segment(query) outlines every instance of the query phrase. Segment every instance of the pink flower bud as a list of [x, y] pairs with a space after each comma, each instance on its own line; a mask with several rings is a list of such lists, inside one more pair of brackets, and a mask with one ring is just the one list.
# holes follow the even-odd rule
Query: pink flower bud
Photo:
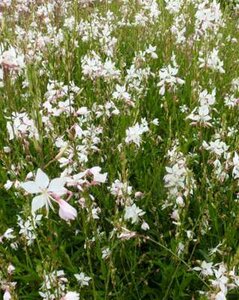
[[64, 200], [62, 199], [60, 199], [56, 202], [58, 202], [60, 208], [59, 209], [59, 216], [66, 221], [73, 220], [77, 217], [77, 212], [75, 208], [69, 204]]
[[11, 300], [12, 298], [10, 292], [7, 290], [6, 289], [3, 296], [3, 300]]

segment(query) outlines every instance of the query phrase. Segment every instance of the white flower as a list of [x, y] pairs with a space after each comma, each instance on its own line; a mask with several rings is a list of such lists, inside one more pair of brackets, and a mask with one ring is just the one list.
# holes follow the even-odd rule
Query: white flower
[[211, 141], [209, 144], [209, 146], [204, 140], [202, 146], [207, 150], [219, 156], [221, 156], [221, 155], [226, 153], [229, 147], [230, 146], [227, 146], [224, 142], [219, 139], [214, 140], [216, 141]]
[[35, 181], [29, 181], [21, 184], [20, 186], [27, 192], [31, 194], [38, 194], [40, 195], [34, 197], [32, 201], [32, 213], [33, 213], [44, 206], [46, 206], [47, 214], [49, 213], [49, 207], [50, 207], [54, 210], [51, 200], [56, 201], [53, 197], [52, 195], [54, 194], [59, 196], [63, 195], [67, 193], [67, 189], [64, 186], [66, 182], [66, 178], [57, 178], [53, 179], [50, 183], [50, 181], [47, 175], [40, 169], [38, 169], [36, 175]]
[[210, 92], [209, 94], [207, 90], [203, 90], [203, 91], [199, 93], [199, 101], [201, 106], [207, 105], [205, 106], [210, 106], [214, 104], [215, 104], [216, 98], [216, 91], [215, 87], [210, 95]]
[[12, 187], [13, 183], [13, 181], [7, 180], [8, 181], [4, 184], [4, 188], [7, 190], [8, 190]]
[[190, 124], [194, 124], [201, 123], [210, 126], [212, 125], [208, 122], [212, 119], [211, 118], [209, 115], [209, 107], [207, 105], [203, 105], [195, 108], [190, 115], [188, 115], [186, 119], [189, 119], [193, 121], [195, 121]]
[[101, 173], [101, 168], [97, 166], [93, 167], [92, 168], [87, 170], [87, 172], [93, 175], [93, 182], [98, 183], [105, 183], [107, 178], [107, 173], [105, 173], [101, 174], [100, 171]]
[[221, 292], [217, 293], [216, 297], [215, 295], [215, 300], [227, 300], [226, 296], [224, 292], [220, 291]]
[[141, 224], [141, 229], [145, 231], [149, 229], [150, 229], [150, 228], [147, 222], [143, 221], [142, 226]]
[[112, 195], [119, 197], [123, 197], [125, 195], [130, 196], [132, 193], [132, 186], [129, 185], [128, 182], [126, 182], [124, 183], [117, 179], [117, 180], [114, 181], [109, 189]]
[[8, 228], [3, 235], [2, 238], [4, 238], [8, 240], [16, 238], [15, 237], [12, 233], [15, 231], [11, 228]]
[[122, 231], [120, 235], [118, 235], [118, 238], [122, 240], [128, 240], [136, 236], [136, 232], [128, 230], [128, 229], [122, 227]]
[[81, 272], [80, 274], [74, 274], [74, 275], [81, 287], [86, 286], [90, 285], [89, 284], [90, 279], [91, 281], [91, 277], [86, 276], [85, 273]]
[[176, 88], [176, 85], [182, 85], [186, 82], [184, 80], [176, 76], [178, 73], [178, 66], [176, 62], [176, 58], [174, 54], [173, 54], [171, 59], [172, 63], [165, 67], [161, 69], [160, 68], [159, 75], [160, 80], [157, 85], [160, 89], [159, 93], [160, 95], [164, 95], [165, 93], [166, 87], [169, 87], [173, 92]]
[[116, 85], [115, 87], [116, 91], [114, 91], [112, 97], [113, 95], [113, 99], [120, 99], [120, 100], [122, 99], [126, 101], [127, 101], [131, 100], [131, 96], [130, 95], [126, 90], [126, 89], [125, 85], [121, 86], [117, 84]]
[[140, 146], [141, 140], [141, 135], [144, 133], [149, 131], [148, 124], [146, 120], [142, 119], [142, 123], [141, 124], [137, 123], [132, 127], [129, 127], [126, 131], [126, 135], [125, 142], [128, 144], [132, 142], [136, 144], [138, 146]]
[[62, 296], [61, 300], [79, 300], [80, 298], [80, 294], [76, 292], [67, 292], [67, 293], [63, 298]]
[[7, 269], [8, 274], [11, 275], [14, 273], [15, 269], [15, 267], [11, 264], [10, 264]]
[[110, 248], [106, 248], [102, 249], [102, 259], [106, 259], [111, 255], [112, 251], [111, 252]]
[[236, 151], [233, 158], [233, 168], [232, 175], [234, 179], [238, 179], [239, 177], [239, 157]]
[[19, 138], [24, 137], [33, 138], [37, 140], [39, 139], [39, 134], [33, 120], [29, 118], [27, 113], [23, 112], [24, 113], [13, 112], [10, 119], [7, 123], [6, 125], [9, 136], [9, 140], [11, 140], [15, 138]]
[[208, 263], [205, 261], [204, 261], [201, 263], [201, 267], [197, 267], [193, 268], [194, 270], [199, 271], [201, 272], [202, 276], [206, 277], [207, 276], [212, 276], [213, 274], [213, 263]]
[[[221, 61], [218, 55], [219, 50], [215, 48], [209, 54], [206, 58], [199, 57], [199, 61], [200, 63], [199, 67], [201, 68], [204, 67], [208, 67], [208, 68], [221, 73], [225, 73], [225, 71], [223, 68], [223, 61]], [[200, 51], [200, 56], [202, 56], [202, 54]]]
[[18, 70], [24, 68], [25, 65], [24, 60], [24, 56], [20, 54], [18, 54], [15, 48], [12, 47], [8, 50], [3, 52], [1, 56], [0, 54], [0, 64], [2, 64], [2, 66], [6, 68]]
[[139, 219], [139, 217], [144, 215], [146, 213], [134, 204], [131, 206], [129, 206], [125, 208], [125, 212], [124, 219], [127, 220], [131, 219], [132, 223], [133, 224], [137, 223]]

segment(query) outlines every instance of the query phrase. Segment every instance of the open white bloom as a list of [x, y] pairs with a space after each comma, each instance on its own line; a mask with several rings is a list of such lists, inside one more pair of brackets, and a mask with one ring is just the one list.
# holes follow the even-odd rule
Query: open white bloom
[[206, 89], [199, 93], [199, 101], [201, 106], [207, 105], [205, 106], [210, 106], [214, 104], [215, 104], [216, 98], [216, 89], [214, 88], [211, 94], [209, 93], [208, 92]]
[[[63, 295], [66, 295], [66, 285], [68, 281], [63, 270], [54, 270], [54, 271], [50, 273], [45, 273], [44, 271], [44, 279], [40, 288], [39, 295], [45, 300], [56, 299], [56, 294], [56, 292], [59, 297], [57, 297], [57, 299], [61, 299], [62, 300]], [[73, 300], [75, 300], [74, 297]], [[72, 298], [67, 298], [70, 299]]]
[[31, 194], [40, 194], [33, 198], [32, 203], [32, 215], [39, 209], [45, 206], [48, 214], [49, 212], [49, 206], [54, 212], [54, 208], [51, 201], [58, 203], [59, 207], [59, 216], [66, 221], [75, 219], [77, 215], [77, 211], [69, 204], [64, 200], [60, 197], [68, 193], [68, 190], [64, 186], [66, 182], [66, 178], [56, 178], [50, 181], [47, 175], [39, 168], [36, 175], [35, 181], [29, 181], [21, 184], [20, 186], [27, 192]]
[[47, 214], [49, 211], [49, 207], [51, 207], [54, 211], [51, 201], [55, 199], [51, 196], [52, 193], [56, 194], [60, 196], [66, 194], [67, 190], [64, 186], [66, 182], [66, 178], [57, 178], [53, 179], [50, 183], [49, 177], [40, 169], [38, 169], [36, 175], [35, 181], [29, 181], [21, 184], [20, 186], [27, 192], [31, 194], [41, 194], [39, 195], [34, 197], [32, 201], [32, 213], [33, 213], [44, 206], [46, 206]]
[[136, 144], [138, 146], [140, 146], [141, 140], [141, 135], [144, 133], [149, 131], [148, 124], [146, 120], [144, 119], [142, 119], [142, 123], [141, 124], [137, 123], [132, 127], [129, 127], [126, 131], [126, 135], [125, 142], [128, 144], [132, 142]]
[[23, 112], [24, 113], [13, 112], [11, 117], [9, 121], [7, 121], [7, 129], [9, 136], [9, 140], [14, 140], [12, 139], [17, 138], [24, 137], [33, 138], [37, 140], [39, 139], [39, 134], [33, 120], [29, 118], [27, 113]]
[[197, 124], [197, 123], [206, 125], [207, 126], [211, 126], [210, 122], [211, 118], [209, 114], [210, 113], [209, 108], [207, 105], [202, 105], [204, 106], [197, 107], [191, 112], [192, 113], [185, 118], [188, 119], [192, 120], [191, 124], [193, 125]]
[[80, 299], [80, 295], [79, 293], [70, 291], [71, 292], [67, 292], [67, 293], [63, 298], [62, 296], [61, 300], [78, 300]]
[[14, 231], [12, 228], [8, 228], [4, 233], [3, 236], [0, 237], [0, 243], [3, 238], [4, 238], [8, 240], [14, 239], [15, 238]]
[[175, 14], [179, 13], [181, 8], [184, 3], [183, 0], [167, 0], [165, 1], [166, 3], [166, 9], [170, 12], [168, 13]]
[[195, 25], [195, 38], [199, 39], [198, 38], [204, 35], [204, 36], [208, 36], [209, 31], [211, 35], [216, 35], [219, 29], [224, 23], [222, 15], [222, 12], [220, 8], [220, 3], [217, 2], [219, 1], [214, 0], [209, 2], [208, 0], [203, 0], [205, 1], [198, 1], [197, 10], [196, 14], [195, 15], [196, 20]]
[[204, 58], [201, 56], [203, 55], [201, 51], [200, 54], [199, 61], [200, 63], [199, 68], [201, 68], [205, 67], [210, 69], [214, 71], [218, 71], [220, 73], [225, 73], [225, 71], [223, 68], [223, 62], [219, 57], [219, 50], [215, 48], [208, 54], [208, 56]]
[[6, 51], [3, 52], [0, 56], [0, 64], [5, 68], [17, 70], [24, 68], [25, 64], [24, 61], [24, 57], [22, 54], [18, 54], [15, 48], [12, 47]]
[[219, 139], [214, 140], [216, 141], [210, 141], [209, 144], [205, 141], [203, 141], [202, 145], [204, 148], [212, 153], [217, 154], [215, 155], [221, 156], [222, 154], [226, 154], [226, 153], [229, 148], [224, 142]]
[[168, 66], [161, 68], [159, 72], [159, 76], [160, 80], [157, 85], [160, 89], [159, 93], [160, 95], [164, 95], [167, 88], [169, 88], [170, 91], [175, 91], [177, 85], [182, 85], [186, 82], [184, 80], [178, 77], [177, 76], [179, 70], [176, 62], [176, 58], [174, 54], [173, 53], [171, 60], [171, 64], [168, 65]]
[[118, 99], [122, 100], [120, 99], [127, 101], [131, 100], [131, 95], [127, 92], [126, 87], [125, 85], [122, 86], [118, 84], [116, 84], [115, 89], [115, 90], [112, 95], [113, 97], [113, 99]]
[[127, 220], [131, 219], [132, 223], [133, 224], [137, 223], [139, 219], [139, 217], [144, 215], [145, 213], [145, 212], [134, 204], [131, 206], [129, 206], [125, 208], [125, 212], [124, 219]]
[[106, 259], [110, 256], [112, 252], [109, 247], [102, 249], [102, 259]]
[[76, 279], [82, 288], [82, 286], [88, 286], [89, 284], [90, 279], [91, 281], [91, 277], [86, 276], [85, 273], [81, 272], [80, 274], [74, 274], [74, 275]]
[[105, 173], [100, 173], [101, 171], [101, 167], [97, 166], [93, 167], [92, 168], [87, 170], [86, 173], [93, 175], [93, 182], [97, 184], [100, 183], [105, 183], [107, 179], [107, 175], [109, 174]]
[[202, 262], [200, 267], [194, 267], [193, 269], [197, 271], [200, 271], [202, 275], [202, 276], [206, 277], [207, 276], [212, 276], [213, 274], [213, 263], [208, 263], [205, 261]]

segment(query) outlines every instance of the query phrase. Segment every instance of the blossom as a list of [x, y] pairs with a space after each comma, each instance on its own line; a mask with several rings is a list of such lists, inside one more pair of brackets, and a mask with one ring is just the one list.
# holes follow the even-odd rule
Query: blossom
[[127, 220], [131, 219], [132, 223], [133, 224], [138, 222], [140, 216], [142, 216], [146, 213], [138, 207], [137, 208], [136, 204], [134, 204], [131, 206], [126, 207], [125, 212], [124, 219]]
[[215, 297], [215, 300], [226, 300], [227, 299], [225, 293], [221, 291], [218, 293], [217, 294]]
[[93, 175], [93, 182], [97, 184], [100, 183], [105, 183], [107, 178], [107, 175], [109, 174], [105, 173], [101, 174], [100, 171], [101, 173], [101, 168], [98, 166], [94, 166], [96, 167], [92, 167], [92, 168], [87, 170], [86, 173], [88, 173], [92, 175]]
[[205, 261], [202, 262], [200, 267], [194, 267], [193, 269], [197, 271], [200, 271], [202, 275], [202, 276], [206, 277], [207, 276], [212, 276], [213, 274], [213, 263], [208, 263]]
[[232, 175], [234, 179], [238, 179], [239, 177], [239, 157], [237, 153], [237, 152], [234, 153], [233, 162], [233, 166]]
[[175, 91], [176, 87], [176, 85], [182, 85], [186, 82], [184, 80], [176, 76], [177, 75], [179, 70], [176, 62], [176, 58], [174, 54], [173, 54], [171, 59], [172, 63], [165, 67], [161, 69], [160, 68], [159, 75], [160, 80], [157, 85], [160, 89], [159, 94], [164, 96], [166, 88], [167, 87], [171, 88], [169, 89]]
[[141, 124], [137, 123], [132, 127], [129, 127], [126, 131], [126, 135], [125, 142], [128, 144], [132, 142], [136, 144], [138, 146], [140, 146], [141, 140], [141, 135], [144, 133], [149, 131], [148, 124], [146, 120], [144, 119], [142, 119], [142, 123]]
[[125, 195], [130, 196], [132, 193], [132, 186], [130, 186], [128, 182], [126, 182], [124, 183], [117, 179], [116, 179], [109, 188], [111, 194], [117, 197], [123, 197]]
[[0, 54], [0, 64], [5, 68], [13, 69], [18, 70], [24, 68], [25, 65], [24, 60], [24, 56], [20, 54], [18, 54], [15, 48], [12, 47], [8, 50], [3, 52], [1, 56]]
[[102, 259], [106, 259], [110, 256], [112, 252], [109, 247], [102, 249]]
[[47, 214], [49, 213], [49, 206], [54, 212], [54, 208], [51, 201], [57, 202], [60, 208], [59, 211], [59, 215], [62, 219], [67, 220], [72, 220], [76, 218], [77, 214], [76, 210], [63, 199], [61, 199], [61, 196], [69, 192], [64, 186], [66, 182], [66, 178], [56, 178], [50, 181], [47, 175], [40, 169], [38, 169], [36, 175], [35, 181], [29, 181], [21, 184], [21, 187], [26, 191], [31, 194], [40, 194], [33, 198], [32, 203], [32, 215], [39, 209], [46, 206]]
[[9, 140], [13, 140], [15, 138], [26, 137], [33, 138], [37, 140], [39, 140], [39, 134], [33, 120], [29, 118], [27, 113], [23, 112], [24, 113], [13, 112], [11, 118], [7, 123], [6, 125], [9, 136]]
[[90, 279], [91, 281], [91, 277], [86, 276], [85, 273], [81, 272], [80, 274], [74, 274], [74, 275], [81, 287], [84, 286], [88, 286], [89, 284]]
[[208, 67], [210, 69], [214, 71], [218, 71], [220, 73], [225, 73], [225, 71], [223, 68], [223, 61], [221, 61], [218, 55], [219, 50], [215, 48], [209, 53], [208, 57], [204, 58], [202, 58], [202, 54], [200, 51], [200, 55], [199, 60], [200, 64], [199, 66], [200, 68], [204, 67]]
[[117, 89], [113, 92], [112, 97], [113, 95], [113, 99], [122, 99], [126, 101], [127, 101], [131, 100], [131, 96], [130, 95], [126, 90], [126, 89], [125, 85], [121, 86], [117, 84], [116, 83], [115, 89]]
[[40, 169], [38, 169], [36, 174], [35, 181], [29, 181], [21, 184], [20, 186], [27, 192], [31, 194], [41, 194], [39, 195], [34, 197], [32, 201], [32, 213], [33, 213], [44, 206], [46, 206], [47, 214], [49, 211], [49, 207], [50, 207], [54, 210], [53, 206], [52, 205], [51, 200], [54, 200], [51, 194], [54, 193], [58, 195], [63, 195], [67, 193], [67, 191], [64, 187], [66, 180], [65, 178], [57, 178], [53, 179], [50, 183], [49, 177]]
[[207, 105], [202, 105], [204, 106], [199, 106], [197, 109], [197, 107], [193, 110], [191, 114], [186, 117], [186, 119], [189, 119], [195, 122], [191, 122], [192, 125], [194, 125], [198, 123], [205, 124], [203, 125], [211, 126], [210, 122], [211, 118], [209, 114], [210, 113], [209, 108]]
[[150, 229], [150, 228], [147, 222], [143, 221], [142, 226], [141, 224], [141, 229], [146, 231], [146, 230]]
[[118, 235], [118, 238], [122, 240], [128, 240], [136, 236], [137, 235], [135, 231], [131, 231], [126, 228], [122, 227], [122, 231], [121, 234]]
[[80, 295], [79, 293], [70, 291], [69, 293], [68, 291], [66, 295], [65, 293], [65, 296], [60, 299], [62, 300], [78, 300], [80, 299]]
[[74, 220], [77, 216], [77, 212], [75, 208], [69, 204], [64, 200], [63, 199], [59, 199], [58, 201], [59, 207], [59, 216], [63, 219], [67, 221], [70, 220]]
[[11, 300], [12, 298], [10, 293], [8, 289], [6, 289], [3, 296], [3, 300]]
[[219, 156], [226, 153], [229, 148], [224, 142], [219, 139], [214, 140], [216, 141], [211, 141], [209, 144], [205, 141], [204, 140], [202, 146], [207, 150]]

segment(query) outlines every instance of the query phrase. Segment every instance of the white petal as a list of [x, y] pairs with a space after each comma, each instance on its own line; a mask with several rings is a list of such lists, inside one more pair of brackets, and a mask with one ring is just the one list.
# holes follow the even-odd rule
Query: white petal
[[68, 189], [64, 188], [64, 186], [67, 181], [67, 179], [63, 177], [61, 178], [56, 178], [51, 181], [49, 186], [48, 191], [53, 192], [59, 195], [62, 195], [66, 193]]
[[39, 187], [36, 183], [37, 182], [31, 181], [27, 181], [29, 182], [21, 183], [20, 185], [25, 191], [32, 194], [36, 193], [40, 193], [41, 191]]
[[47, 204], [47, 200], [45, 195], [40, 195], [35, 197], [34, 197], [32, 201], [32, 213], [33, 213], [37, 210], [41, 208], [45, 205]]
[[40, 188], [45, 189], [46, 189], [49, 184], [49, 179], [47, 175], [40, 169], [38, 169], [36, 175], [35, 181]]

